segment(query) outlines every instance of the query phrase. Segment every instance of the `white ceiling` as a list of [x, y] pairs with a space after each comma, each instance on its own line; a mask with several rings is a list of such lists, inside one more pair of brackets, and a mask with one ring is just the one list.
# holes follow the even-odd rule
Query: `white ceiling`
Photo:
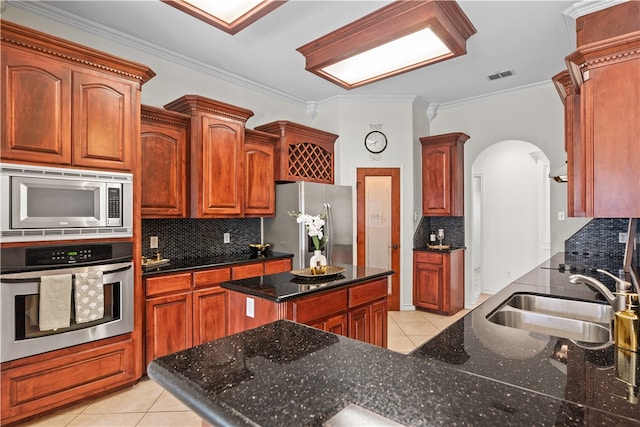
[[[192, 64], [213, 74], [246, 85], [254, 85], [300, 102], [319, 102], [335, 96], [355, 95], [359, 97], [418, 96], [430, 103], [441, 104], [549, 81], [551, 77], [565, 67], [564, 58], [575, 49], [571, 37], [573, 20], [562, 13], [574, 7], [575, 1], [504, 1], [460, 0], [459, 4], [478, 31], [468, 41], [466, 55], [348, 91], [306, 71], [303, 56], [295, 49], [391, 2], [387, 1], [357, 0], [291, 0], [247, 28], [232, 36], [161, 2], [148, 1], [67, 1], [21, 2], [20, 6], [107, 37], [112, 37], [137, 47]], [[514, 76], [489, 82], [488, 75], [511, 69], [515, 72]]]

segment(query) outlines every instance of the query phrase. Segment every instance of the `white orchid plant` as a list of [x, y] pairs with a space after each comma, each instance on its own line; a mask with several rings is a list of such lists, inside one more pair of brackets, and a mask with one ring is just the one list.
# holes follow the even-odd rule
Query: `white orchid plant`
[[326, 214], [326, 210], [324, 210], [318, 215], [313, 216], [299, 212], [289, 212], [289, 215], [297, 217], [295, 222], [304, 224], [308, 234], [312, 239], [316, 251], [317, 250], [322, 250], [328, 241], [328, 236], [324, 235], [323, 229], [325, 224]]

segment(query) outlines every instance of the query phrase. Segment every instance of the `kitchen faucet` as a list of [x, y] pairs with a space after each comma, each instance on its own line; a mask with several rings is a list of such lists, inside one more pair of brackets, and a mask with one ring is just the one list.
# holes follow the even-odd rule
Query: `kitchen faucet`
[[613, 275], [606, 270], [599, 269], [595, 270], [610, 277], [615, 281], [616, 287], [616, 292], [612, 293], [603, 283], [596, 279], [591, 277], [579, 274], [574, 274], [569, 277], [569, 282], [575, 284], [582, 283], [597, 291], [604, 296], [608, 303], [613, 307], [615, 311], [620, 311], [625, 309], [625, 293], [632, 288], [632, 284], [629, 282]]

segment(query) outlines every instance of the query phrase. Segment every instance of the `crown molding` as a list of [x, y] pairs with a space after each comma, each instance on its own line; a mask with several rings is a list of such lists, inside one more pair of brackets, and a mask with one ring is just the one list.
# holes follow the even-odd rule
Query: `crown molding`
[[454, 108], [483, 101], [486, 101], [511, 96], [517, 94], [548, 87], [553, 87], [555, 92], [555, 86], [553, 82], [550, 80], [521, 86], [516, 88], [508, 89], [488, 94], [471, 97], [445, 103], [439, 104], [438, 111]]
[[63, 24], [100, 37], [166, 60], [248, 89], [277, 98], [305, 109], [307, 102], [299, 98], [290, 95], [286, 93], [241, 77], [191, 58], [168, 50], [160, 46], [144, 41], [108, 27], [53, 7], [43, 2], [27, 1], [11, 1], [7, 4], [13, 7], [19, 8]]
[[573, 4], [564, 11], [563, 12], [563, 18], [570, 42], [571, 48], [576, 48], [577, 44], [575, 23], [577, 18], [597, 11], [629, 1], [630, 0], [582, 0]]

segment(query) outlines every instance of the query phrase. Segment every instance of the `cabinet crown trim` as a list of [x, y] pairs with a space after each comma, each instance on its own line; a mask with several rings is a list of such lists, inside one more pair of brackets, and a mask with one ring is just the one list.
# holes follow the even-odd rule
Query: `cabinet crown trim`
[[438, 144], [445, 143], [449, 144], [453, 142], [457, 144], [462, 144], [467, 141], [470, 137], [464, 133], [459, 132], [455, 133], [452, 133], [437, 135], [422, 137], [418, 138], [423, 146], [433, 144]]
[[245, 122], [254, 115], [253, 111], [215, 100], [198, 95], [185, 95], [165, 105], [164, 108], [186, 114], [193, 114], [197, 112], [204, 112], [224, 116]]
[[144, 119], [157, 122], [184, 127], [189, 127], [191, 117], [185, 114], [152, 106], [142, 105], [141, 108], [141, 118]]
[[125, 60], [101, 51], [97, 50], [23, 26], [4, 20], [0, 20], [2, 29], [1, 36], [2, 43], [12, 44], [20, 48], [27, 49], [68, 61], [104, 71], [124, 77], [136, 80], [143, 84], [155, 76], [155, 72], [145, 65]]
[[265, 124], [255, 127], [256, 130], [263, 131], [270, 133], [276, 134], [285, 139], [289, 130], [297, 136], [304, 138], [308, 138], [314, 141], [319, 141], [329, 143], [335, 143], [339, 135], [293, 122], [282, 120]]

